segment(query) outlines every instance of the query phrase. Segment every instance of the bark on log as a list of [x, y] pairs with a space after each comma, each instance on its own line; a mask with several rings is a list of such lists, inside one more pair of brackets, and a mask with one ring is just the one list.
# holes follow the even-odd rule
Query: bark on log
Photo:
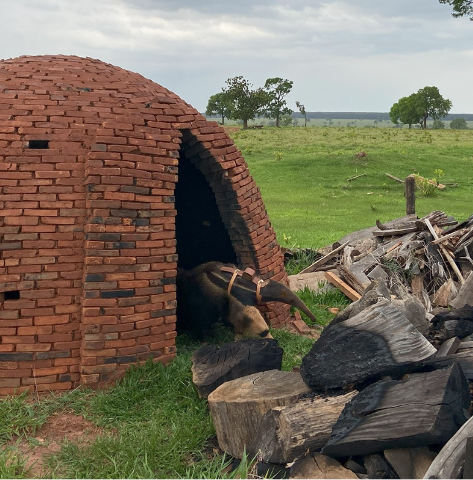
[[281, 369], [283, 350], [279, 347], [277, 339], [249, 339], [228, 343], [219, 348], [214, 345], [205, 345], [195, 351], [192, 357], [192, 367], [193, 381], [201, 398], [207, 398], [210, 393], [223, 383], [232, 380], [255, 373], [268, 370]]
[[325, 329], [308, 354], [303, 358], [300, 371], [305, 383], [317, 392], [332, 389], [339, 389], [354, 383], [360, 383], [367, 380], [374, 381], [391, 369], [403, 364], [420, 361], [430, 357], [436, 353], [436, 349], [426, 340], [400, 311], [387, 300], [383, 300], [351, 318]]
[[277, 370], [265, 371], [227, 382], [220, 386], [209, 395], [208, 401], [220, 448], [233, 457], [242, 458], [243, 451], [250, 443], [258, 429], [265, 413], [274, 407], [294, 404], [302, 395], [310, 393], [310, 389], [306, 386], [298, 372], [285, 372]]
[[262, 420], [258, 431], [247, 449], [250, 457], [256, 456], [265, 462], [280, 463], [289, 463], [301, 457], [308, 451], [313, 451], [321, 449], [329, 439], [332, 429], [346, 403], [354, 397], [358, 392], [354, 391], [347, 394], [333, 397], [319, 397], [303, 399], [293, 405], [281, 407], [276, 407], [267, 412]]
[[473, 417], [467, 421], [443, 447], [432, 463], [424, 476], [425, 479], [456, 479], [461, 478], [462, 470], [465, 458], [466, 447], [467, 439], [473, 435]]
[[381, 451], [385, 449], [410, 447], [446, 443], [469, 417], [467, 410], [471, 403], [468, 383], [459, 364], [454, 364], [449, 367], [425, 373], [416, 373], [408, 375], [402, 380], [383, 380], [371, 385], [358, 394], [345, 408], [333, 428], [331, 438], [322, 450], [324, 454], [341, 457], [352, 455], [364, 455]]

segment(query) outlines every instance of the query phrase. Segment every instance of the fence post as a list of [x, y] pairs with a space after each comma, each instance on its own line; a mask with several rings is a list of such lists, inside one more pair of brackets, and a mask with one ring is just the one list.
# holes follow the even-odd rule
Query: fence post
[[406, 207], [406, 214], [408, 215], [415, 214], [415, 178], [411, 175], [405, 178], [405, 187]]

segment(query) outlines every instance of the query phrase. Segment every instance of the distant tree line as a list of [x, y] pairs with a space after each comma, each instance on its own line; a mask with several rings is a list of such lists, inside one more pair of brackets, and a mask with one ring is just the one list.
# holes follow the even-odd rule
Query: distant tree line
[[209, 99], [205, 114], [208, 116], [218, 115], [221, 119], [221, 123], [224, 124], [225, 118], [233, 120], [242, 120], [244, 128], [248, 128], [248, 121], [258, 117], [274, 118], [276, 122], [276, 127], [280, 126], [282, 118], [292, 114], [292, 110], [287, 107], [286, 97], [290, 92], [293, 85], [292, 81], [278, 77], [268, 78], [263, 87], [254, 89], [252, 84], [242, 76], [237, 76], [226, 80], [226, 86], [222, 88], [222, 92], [212, 95]]

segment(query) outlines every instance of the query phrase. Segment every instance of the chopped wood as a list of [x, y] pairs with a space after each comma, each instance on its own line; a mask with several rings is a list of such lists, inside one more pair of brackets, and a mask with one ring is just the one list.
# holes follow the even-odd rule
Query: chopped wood
[[299, 273], [310, 273], [315, 271], [318, 267], [323, 265], [333, 258], [347, 245], [348, 245], [348, 242], [345, 242], [345, 243], [336, 248], [331, 252], [323, 257], [304, 269]]
[[390, 301], [381, 300], [355, 316], [324, 329], [318, 341], [314, 343], [310, 351], [302, 360], [300, 370], [303, 379], [314, 391], [323, 391], [343, 388], [349, 385], [368, 381], [373, 381], [400, 365], [427, 359], [436, 353], [436, 349]]
[[343, 293], [349, 298], [354, 301], [355, 301], [361, 298], [361, 295], [352, 288], [347, 284], [339, 277], [333, 273], [329, 271], [325, 272], [325, 277], [330, 283], [338, 288]]
[[330, 457], [324, 455], [316, 451], [313, 455], [308, 455], [302, 459], [297, 461], [291, 467], [290, 479], [358, 479], [357, 475], [344, 467], [336, 460]]
[[436, 357], [444, 357], [448, 355], [455, 354], [462, 342], [461, 342], [460, 338], [456, 337], [452, 337], [441, 344], [436, 354]]
[[458, 293], [455, 299], [451, 301], [450, 305], [455, 308], [461, 308], [467, 305], [473, 305], [473, 274], [470, 274], [464, 284], [460, 288]]
[[382, 455], [378, 453], [372, 453], [374, 454], [364, 455], [364, 465], [367, 471], [368, 478], [373, 479], [393, 479], [398, 477], [393, 469]]
[[303, 381], [298, 372], [288, 372], [276, 370], [271, 370], [243, 377], [224, 383], [211, 393], [208, 398], [208, 403], [215, 428], [219, 445], [222, 450], [232, 456], [241, 459], [245, 449], [250, 442], [258, 428], [265, 413], [275, 407], [293, 404], [304, 394], [308, 394], [310, 390]]
[[313, 451], [321, 449], [329, 439], [332, 429], [346, 403], [354, 397], [357, 392], [351, 392], [347, 394], [330, 397], [318, 397], [303, 399], [292, 405], [275, 407], [267, 412], [263, 418], [258, 429], [251, 442], [247, 447], [247, 451], [251, 457], [256, 456], [266, 462], [278, 463], [282, 464], [292, 462], [301, 457], [308, 451]]
[[[362, 295], [371, 282], [371, 280], [363, 272], [363, 278], [361, 275], [361, 274], [357, 276], [353, 274], [350, 267], [347, 268], [343, 265], [339, 265], [338, 269], [343, 279], [358, 295]], [[357, 265], [363, 265], [363, 270], [365, 269], [364, 265], [368, 264], [372, 265], [370, 260], [362, 262], [357, 262]], [[364, 277], [366, 279], [363, 283], [359, 280], [360, 276], [363, 280]], [[354, 270], [357, 272], [358, 268]]]
[[420, 447], [410, 448], [401, 448], [385, 450], [384, 455], [390, 464], [394, 469], [400, 478], [405, 479], [422, 479], [430, 466], [436, 455], [437, 454], [424, 445]]
[[220, 348], [214, 345], [204, 345], [193, 353], [192, 360], [192, 366], [193, 382], [201, 398], [207, 398], [210, 393], [223, 383], [238, 378], [259, 372], [281, 368], [283, 352], [276, 339], [248, 339], [224, 344]]
[[451, 303], [458, 294], [458, 289], [454, 282], [452, 278], [450, 278], [445, 282], [441, 286], [433, 296], [432, 303], [437, 306], [446, 307], [451, 304]]
[[465, 461], [467, 439], [473, 436], [473, 417], [471, 417], [449, 440], [440, 451], [423, 477], [427, 479], [433, 478], [454, 479], [461, 478], [462, 469]]
[[470, 417], [466, 410], [471, 403], [468, 383], [460, 367], [456, 363], [451, 366], [429, 372], [409, 374], [401, 380], [382, 380], [367, 387], [349, 402], [333, 428], [331, 437], [321, 453], [336, 457], [345, 457], [351, 455], [364, 455], [378, 452], [383, 449], [413, 447], [425, 445], [445, 444]]
[[468, 437], [466, 442], [465, 453], [465, 461], [463, 467], [463, 479], [473, 478], [473, 435]]

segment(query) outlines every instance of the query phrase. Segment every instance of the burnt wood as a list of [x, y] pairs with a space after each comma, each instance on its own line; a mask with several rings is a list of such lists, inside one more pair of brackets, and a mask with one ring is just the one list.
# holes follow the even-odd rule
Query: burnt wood
[[455, 337], [463, 338], [473, 333], [473, 306], [465, 305], [464, 307], [439, 313], [434, 316], [431, 321], [431, 332], [437, 340], [444, 341], [450, 338]]
[[353, 317], [329, 327], [324, 330], [309, 352], [302, 360], [300, 372], [305, 383], [316, 391], [338, 389], [367, 381], [373, 382], [392, 371], [402, 373], [409, 364], [427, 359], [435, 354], [436, 350], [428, 341], [396, 307], [385, 299], [366, 309]]
[[369, 386], [348, 403], [333, 428], [331, 437], [321, 452], [336, 457], [343, 457], [351, 455], [363, 455], [379, 452], [385, 449], [409, 447], [446, 443], [469, 418], [467, 410], [471, 403], [468, 383], [460, 366], [455, 363], [449, 367], [425, 373], [408, 374], [403, 380], [382, 380]]
[[205, 398], [220, 385], [228, 381], [255, 373], [274, 369], [281, 370], [283, 351], [276, 339], [248, 339], [229, 343], [219, 347], [212, 345], [204, 345], [193, 353], [192, 360], [192, 367], [193, 381], [201, 398]]
[[279, 463], [289, 463], [301, 457], [308, 451], [313, 451], [321, 449], [329, 439], [332, 429], [346, 403], [358, 393], [354, 391], [344, 395], [325, 397], [319, 396], [301, 399], [296, 404], [280, 407], [276, 407], [268, 411], [262, 419], [258, 431], [248, 446], [247, 451], [251, 457], [256, 456], [266, 462]]

